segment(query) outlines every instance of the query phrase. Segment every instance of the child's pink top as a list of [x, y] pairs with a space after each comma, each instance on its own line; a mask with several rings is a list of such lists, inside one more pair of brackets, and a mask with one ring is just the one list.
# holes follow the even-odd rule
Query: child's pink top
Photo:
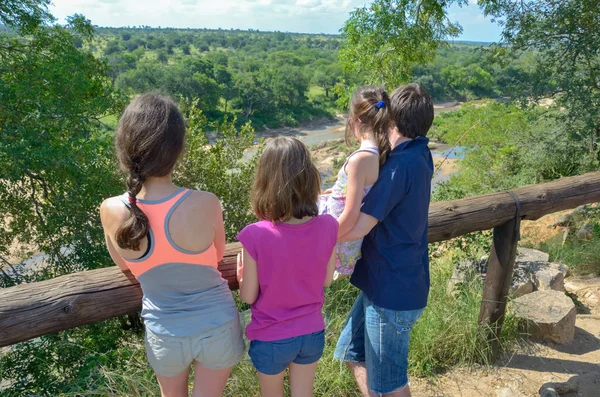
[[303, 224], [295, 225], [263, 221], [252, 224], [243, 229], [237, 237], [251, 256], [257, 263], [259, 290], [258, 298], [251, 307], [252, 319], [246, 330], [246, 334], [249, 340], [273, 341], [307, 334], [323, 330], [325, 326], [322, 313], [322, 308], [324, 301], [324, 284], [328, 264], [337, 240], [338, 222], [331, 215], [320, 215]]

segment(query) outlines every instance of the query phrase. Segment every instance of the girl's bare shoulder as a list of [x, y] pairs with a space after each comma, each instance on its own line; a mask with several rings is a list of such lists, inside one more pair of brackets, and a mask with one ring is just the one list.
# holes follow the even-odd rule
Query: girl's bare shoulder
[[130, 213], [129, 209], [122, 200], [122, 196], [116, 196], [105, 199], [100, 206], [100, 214], [102, 223], [105, 227], [109, 227], [114, 224], [121, 224], [127, 220]]
[[207, 214], [212, 214], [216, 211], [221, 209], [221, 205], [220, 201], [216, 195], [210, 192], [198, 190], [190, 190], [190, 193], [186, 199], [180, 204], [180, 209], [184, 212], [188, 212], [202, 215]]
[[346, 169], [361, 169], [365, 167], [370, 167], [379, 168], [379, 155], [375, 153], [363, 151], [360, 151], [351, 156], [348, 160], [346, 164]]

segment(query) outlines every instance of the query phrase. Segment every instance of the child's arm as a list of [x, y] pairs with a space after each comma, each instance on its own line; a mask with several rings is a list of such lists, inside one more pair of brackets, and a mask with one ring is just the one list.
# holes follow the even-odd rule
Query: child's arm
[[223, 258], [225, 250], [226, 240], [226, 236], [224, 226], [222, 208], [220, 201], [216, 197], [216, 205], [215, 212], [216, 216], [214, 230], [214, 243], [217, 253], [217, 260], [220, 262]]
[[122, 258], [117, 252], [109, 236], [105, 233], [105, 240], [107, 248], [112, 259], [115, 264], [124, 272], [129, 272], [130, 270], [127, 265]]
[[336, 261], [337, 251], [335, 247], [334, 246], [332, 254], [327, 266], [327, 270], [326, 277], [324, 285], [325, 287], [329, 287], [332, 283], [334, 274]]
[[346, 242], [355, 241], [365, 237], [375, 226], [379, 221], [372, 216], [361, 212], [356, 223], [352, 229], [346, 234], [338, 238], [338, 242]]
[[[108, 250], [111, 258], [116, 265], [124, 272], [129, 271], [128, 267], [122, 258], [117, 251], [108, 233], [109, 228], [111, 231], [114, 227], [115, 220], [111, 213], [111, 202], [109, 198], [101, 204], [100, 209], [100, 216], [102, 225], [104, 229], [105, 241]], [[124, 221], [128, 215], [123, 214], [119, 217], [119, 221]]]
[[[354, 226], [358, 219], [363, 198], [364, 190], [368, 167], [374, 166], [378, 167], [378, 158], [371, 153], [359, 152], [350, 158], [346, 166], [346, 172], [348, 176], [346, 195], [346, 200], [344, 210], [338, 219], [339, 224], [338, 235], [340, 237], [348, 233]], [[373, 158], [376, 159], [375, 163]]]
[[237, 276], [239, 284], [239, 294], [241, 300], [250, 305], [254, 303], [258, 297], [259, 287], [256, 261], [249, 255], [248, 251], [244, 248], [241, 254], [238, 254], [237, 261]]

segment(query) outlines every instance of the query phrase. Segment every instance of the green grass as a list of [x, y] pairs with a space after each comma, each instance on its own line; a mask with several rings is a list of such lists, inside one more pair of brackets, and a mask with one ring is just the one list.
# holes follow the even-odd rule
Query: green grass
[[600, 236], [596, 230], [592, 239], [586, 241], [578, 240], [567, 240], [563, 246], [562, 235], [556, 236], [549, 240], [543, 243], [537, 248], [549, 254], [551, 262], [561, 263], [567, 265], [575, 275], [587, 275], [589, 274], [600, 275]]
[[[481, 282], [475, 282], [464, 288], [456, 298], [446, 296], [446, 283], [452, 272], [453, 254], [449, 253], [431, 263], [431, 278], [432, 285], [429, 304], [413, 331], [410, 352], [410, 372], [412, 376], [432, 377], [455, 366], [486, 362], [487, 352], [481, 338], [482, 333], [477, 321], [481, 299]], [[348, 313], [358, 292], [346, 279], [335, 283], [326, 292], [325, 310], [328, 326], [325, 351], [318, 368], [315, 383], [315, 395], [325, 395], [329, 397], [347, 397], [360, 396], [349, 372], [333, 356], [335, 345]], [[127, 364], [117, 370], [100, 366], [95, 369], [97, 376], [89, 376], [95, 381], [88, 384], [88, 389], [67, 395], [73, 396], [79, 393], [87, 395], [148, 396], [158, 394], [158, 386], [152, 372], [145, 359], [143, 341], [139, 338], [133, 342], [124, 344], [122, 348], [130, 358]], [[247, 357], [233, 371], [225, 392], [224, 396], [260, 396], [256, 373]], [[509, 349], [519, 338], [516, 321], [509, 315], [505, 321], [501, 340], [504, 347]]]
[[325, 89], [322, 87], [312, 85], [314, 86], [310, 86], [309, 90], [307, 95], [309, 99], [313, 99], [318, 97], [320, 96], [324, 96], [325, 94]]

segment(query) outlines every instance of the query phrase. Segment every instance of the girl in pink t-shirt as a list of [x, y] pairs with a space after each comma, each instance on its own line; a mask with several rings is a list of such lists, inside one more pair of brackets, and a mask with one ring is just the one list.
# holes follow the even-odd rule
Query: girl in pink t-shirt
[[252, 192], [252, 204], [255, 213], [262, 221], [247, 226], [237, 236], [244, 249], [238, 257], [238, 276], [241, 300], [251, 305], [252, 319], [246, 330], [247, 337], [251, 342], [249, 354], [258, 373], [262, 396], [283, 395], [285, 369], [289, 367], [292, 396], [312, 396], [314, 379], [317, 363], [323, 353], [325, 325], [322, 314], [324, 299], [324, 287], [331, 284], [335, 267], [335, 247], [339, 223], [330, 215], [318, 215], [317, 201], [321, 183], [319, 172], [312, 163], [309, 151], [303, 143], [293, 138], [282, 137], [271, 140], [259, 160], [256, 178]]

